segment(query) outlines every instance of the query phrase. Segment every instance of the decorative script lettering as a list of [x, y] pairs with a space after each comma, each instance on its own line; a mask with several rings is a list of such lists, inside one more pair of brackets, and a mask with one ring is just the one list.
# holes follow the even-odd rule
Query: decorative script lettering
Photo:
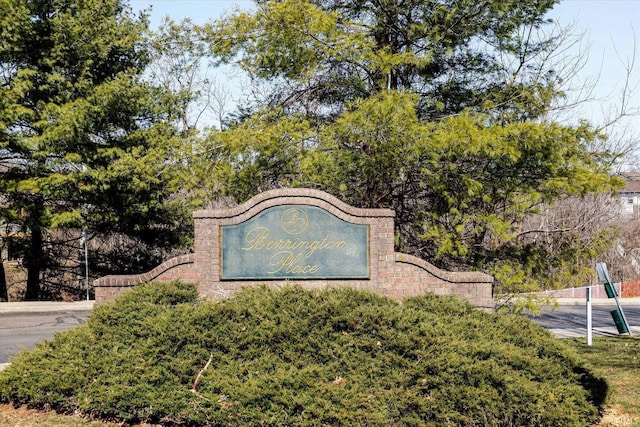
[[326, 234], [321, 240], [287, 239], [269, 239], [270, 229], [261, 225], [248, 231], [245, 238], [247, 245], [241, 249], [245, 251], [264, 250], [277, 251], [270, 258], [269, 263], [272, 269], [266, 272], [269, 274], [275, 274], [281, 271], [294, 274], [299, 273], [310, 274], [318, 272], [318, 265], [312, 264], [303, 264], [317, 251], [339, 249], [343, 249], [347, 247], [347, 242], [343, 240], [333, 240]]

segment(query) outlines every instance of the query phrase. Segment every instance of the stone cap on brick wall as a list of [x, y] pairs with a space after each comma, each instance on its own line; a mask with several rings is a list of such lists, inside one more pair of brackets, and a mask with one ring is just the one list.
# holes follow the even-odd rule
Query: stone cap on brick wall
[[149, 271], [145, 273], [130, 275], [110, 275], [101, 277], [93, 282], [93, 287], [100, 287], [104, 286], [111, 287], [128, 287], [153, 281], [167, 271], [171, 269], [182, 265], [193, 264], [195, 259], [195, 255], [192, 253], [171, 258]]
[[395, 218], [395, 212], [390, 209], [372, 209], [358, 208], [348, 205], [337, 198], [325, 192], [319, 190], [306, 188], [285, 188], [271, 190], [258, 194], [242, 204], [231, 208], [200, 210], [194, 212], [193, 217], [197, 219], [213, 218], [220, 219], [239, 217], [238, 220], [242, 221], [250, 218], [261, 211], [271, 206], [288, 204], [299, 205], [312, 205], [334, 207], [330, 211], [342, 219], [347, 221], [356, 218], [375, 218], [384, 217]]
[[395, 258], [396, 262], [410, 264], [414, 265], [428, 272], [435, 277], [450, 283], [494, 283], [494, 277], [490, 275], [480, 272], [454, 272], [442, 270], [436, 267], [432, 264], [418, 257], [407, 254], [395, 252]]

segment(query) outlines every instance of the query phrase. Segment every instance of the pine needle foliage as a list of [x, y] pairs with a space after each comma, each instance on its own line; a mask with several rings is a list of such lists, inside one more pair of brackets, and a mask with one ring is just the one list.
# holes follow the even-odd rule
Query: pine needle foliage
[[277, 290], [260, 287], [246, 289], [233, 298], [218, 302], [200, 301], [193, 285], [178, 283], [144, 285], [107, 304], [95, 308], [87, 323], [17, 356], [0, 376], [0, 401], [68, 411], [80, 410], [97, 417], [128, 422], [150, 421], [170, 425], [241, 425], [352, 426], [357, 425], [490, 426], [586, 426], [597, 420], [607, 385], [584, 368], [576, 353], [546, 331], [523, 317], [482, 312], [455, 298], [426, 295], [399, 303], [368, 292], [342, 288], [308, 291], [294, 285]]

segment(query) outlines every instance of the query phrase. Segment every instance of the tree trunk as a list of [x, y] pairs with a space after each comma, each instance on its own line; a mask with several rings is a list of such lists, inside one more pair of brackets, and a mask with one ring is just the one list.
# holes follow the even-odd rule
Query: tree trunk
[[33, 215], [36, 216], [33, 226], [31, 228], [31, 238], [29, 248], [25, 256], [24, 264], [27, 270], [27, 284], [25, 296], [25, 301], [32, 301], [37, 300], [40, 296], [41, 288], [40, 278], [44, 265], [43, 232], [39, 223], [40, 221], [39, 215]]
[[0, 259], [0, 302], [7, 302], [8, 300], [8, 292], [6, 280], [6, 276], [3, 262]]

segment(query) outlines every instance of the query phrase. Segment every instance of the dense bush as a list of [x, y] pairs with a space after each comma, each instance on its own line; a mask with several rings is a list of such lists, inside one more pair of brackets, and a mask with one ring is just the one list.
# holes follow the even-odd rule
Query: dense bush
[[95, 416], [114, 419], [198, 425], [540, 425], [585, 426], [597, 419], [603, 383], [581, 367], [576, 355], [541, 327], [517, 316], [484, 313], [456, 299], [427, 295], [398, 303], [370, 293], [348, 289], [332, 289], [310, 292], [292, 286], [275, 292], [262, 287], [245, 290], [232, 299], [216, 302], [200, 301], [192, 284], [152, 284], [139, 287], [108, 304], [95, 308], [87, 323], [14, 358], [10, 367], [0, 374], [0, 400], [39, 407], [50, 406], [65, 412], [80, 409]]

